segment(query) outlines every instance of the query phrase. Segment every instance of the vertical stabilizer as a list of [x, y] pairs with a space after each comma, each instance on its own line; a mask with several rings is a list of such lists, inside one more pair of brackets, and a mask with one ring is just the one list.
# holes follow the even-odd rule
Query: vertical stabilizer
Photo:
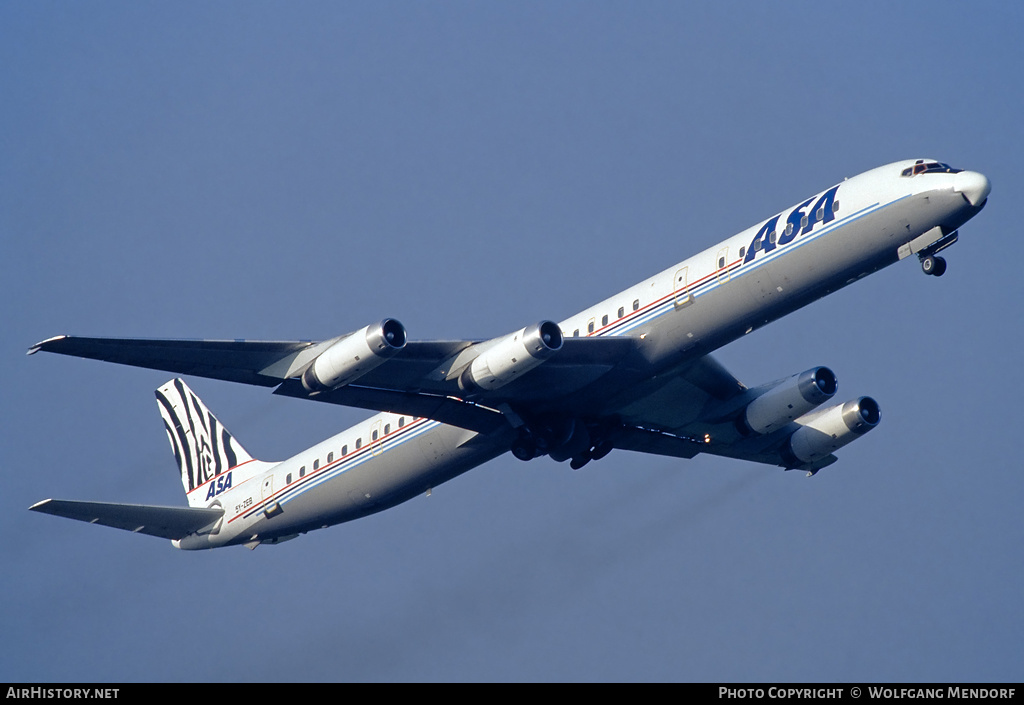
[[181, 473], [182, 482], [190, 505], [203, 507], [207, 494], [193, 491], [202, 485], [253, 459], [187, 385], [179, 378], [165, 384], [156, 390], [158, 405], [173, 452]]

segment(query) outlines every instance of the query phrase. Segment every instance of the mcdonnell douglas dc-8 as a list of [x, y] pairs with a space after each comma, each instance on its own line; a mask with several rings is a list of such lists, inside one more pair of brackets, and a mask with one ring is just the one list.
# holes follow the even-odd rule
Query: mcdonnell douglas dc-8
[[941, 277], [947, 265], [938, 253], [957, 242], [959, 228], [983, 209], [991, 188], [985, 175], [926, 159], [896, 162], [847, 179], [559, 323], [545, 319], [491, 340], [410, 341], [398, 320], [387, 319], [333, 339], [317, 342], [143, 340], [60, 336], [36, 344], [28, 352], [44, 351], [273, 388], [275, 394], [373, 410], [380, 413], [282, 462], [261, 462], [248, 453], [180, 378], [159, 387], [156, 396], [188, 500], [188, 508], [46, 499], [30, 509], [166, 538], [181, 550], [271, 544], [392, 507], [509, 451], [522, 461], [546, 456], [577, 469], [617, 449], [687, 459], [706, 453], [814, 473], [836, 461], [834, 452], [879, 425], [880, 406], [869, 396], [826, 405], [837, 393], [837, 375], [822, 365], [763, 386], [747, 388], [710, 355], [714, 350], [890, 264], [916, 255], [925, 274]]

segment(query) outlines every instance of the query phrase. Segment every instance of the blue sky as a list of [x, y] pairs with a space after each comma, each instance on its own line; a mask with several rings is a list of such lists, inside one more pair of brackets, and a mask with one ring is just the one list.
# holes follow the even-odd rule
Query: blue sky
[[[547, 3], [31, 3], [0, 4], [0, 267], [4, 401], [0, 401], [1, 541], [0, 681], [374, 680], [1018, 681], [1022, 680], [1020, 378], [1022, 284], [1012, 210], [1020, 188], [1021, 38], [1024, 10], [1012, 3]], [[838, 373], [842, 399], [871, 393], [882, 404], [883, 424], [814, 478], [709, 456], [686, 462], [617, 452], [577, 473], [548, 460], [498, 459], [396, 509], [275, 547], [182, 554], [160, 540], [30, 513], [26, 507], [46, 497], [166, 504], [185, 502], [152, 393], [169, 375], [56, 356], [24, 357], [27, 346], [56, 334], [198, 338], [323, 339], [393, 315], [418, 339], [492, 337], [541, 319], [560, 320], [842, 179], [883, 163], [926, 156], [986, 173], [994, 184], [990, 204], [963, 231], [943, 278], [924, 277], [914, 261], [893, 266], [719, 351], [718, 358], [750, 385], [826, 363]], [[362, 418], [364, 413], [274, 397], [265, 390], [194, 378], [188, 381], [252, 453], [280, 460]]]

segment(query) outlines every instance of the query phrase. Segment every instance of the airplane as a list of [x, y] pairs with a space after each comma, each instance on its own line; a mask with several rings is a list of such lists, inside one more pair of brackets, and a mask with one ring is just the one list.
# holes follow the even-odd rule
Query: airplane
[[59, 336], [35, 344], [27, 354], [43, 351], [272, 388], [274, 394], [372, 410], [380, 413], [282, 462], [265, 462], [252, 457], [179, 377], [156, 390], [158, 405], [187, 496], [187, 508], [46, 499], [29, 509], [160, 537], [185, 550], [282, 543], [310, 531], [363, 517], [400, 504], [507, 452], [524, 461], [544, 456], [578, 469], [616, 449], [687, 459], [705, 453], [814, 473], [836, 461], [834, 452], [878, 426], [881, 416], [878, 402], [867, 396], [825, 406], [837, 393], [837, 376], [823, 365], [749, 389], [710, 355], [716, 349], [891, 264], [916, 255], [925, 274], [942, 277], [947, 264], [939, 254], [958, 240], [960, 227], [982, 210], [992, 189], [986, 176], [929, 159], [895, 162], [849, 178], [565, 320], [543, 320], [490, 340], [409, 341], [405, 327], [392, 317], [330, 340], [297, 342], [120, 339]]

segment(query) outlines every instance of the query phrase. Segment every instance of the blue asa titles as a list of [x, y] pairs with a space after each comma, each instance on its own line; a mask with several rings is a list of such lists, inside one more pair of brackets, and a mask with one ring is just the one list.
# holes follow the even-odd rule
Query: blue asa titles
[[778, 246], [784, 246], [790, 243], [799, 235], [810, 233], [816, 225], [828, 223], [835, 219], [835, 213], [837, 209], [836, 196], [840, 185], [836, 185], [821, 195], [812, 207], [808, 209], [814, 198], [809, 199], [794, 208], [787, 217], [785, 227], [780, 234], [776, 228], [782, 213], [769, 219], [757, 232], [747, 249], [744, 264], [753, 261], [759, 254], [771, 252]]
[[211, 499], [227, 490], [231, 488], [232, 484], [232, 472], [226, 473], [226, 474], [219, 476], [209, 483], [210, 484], [206, 498], [207, 500]]

